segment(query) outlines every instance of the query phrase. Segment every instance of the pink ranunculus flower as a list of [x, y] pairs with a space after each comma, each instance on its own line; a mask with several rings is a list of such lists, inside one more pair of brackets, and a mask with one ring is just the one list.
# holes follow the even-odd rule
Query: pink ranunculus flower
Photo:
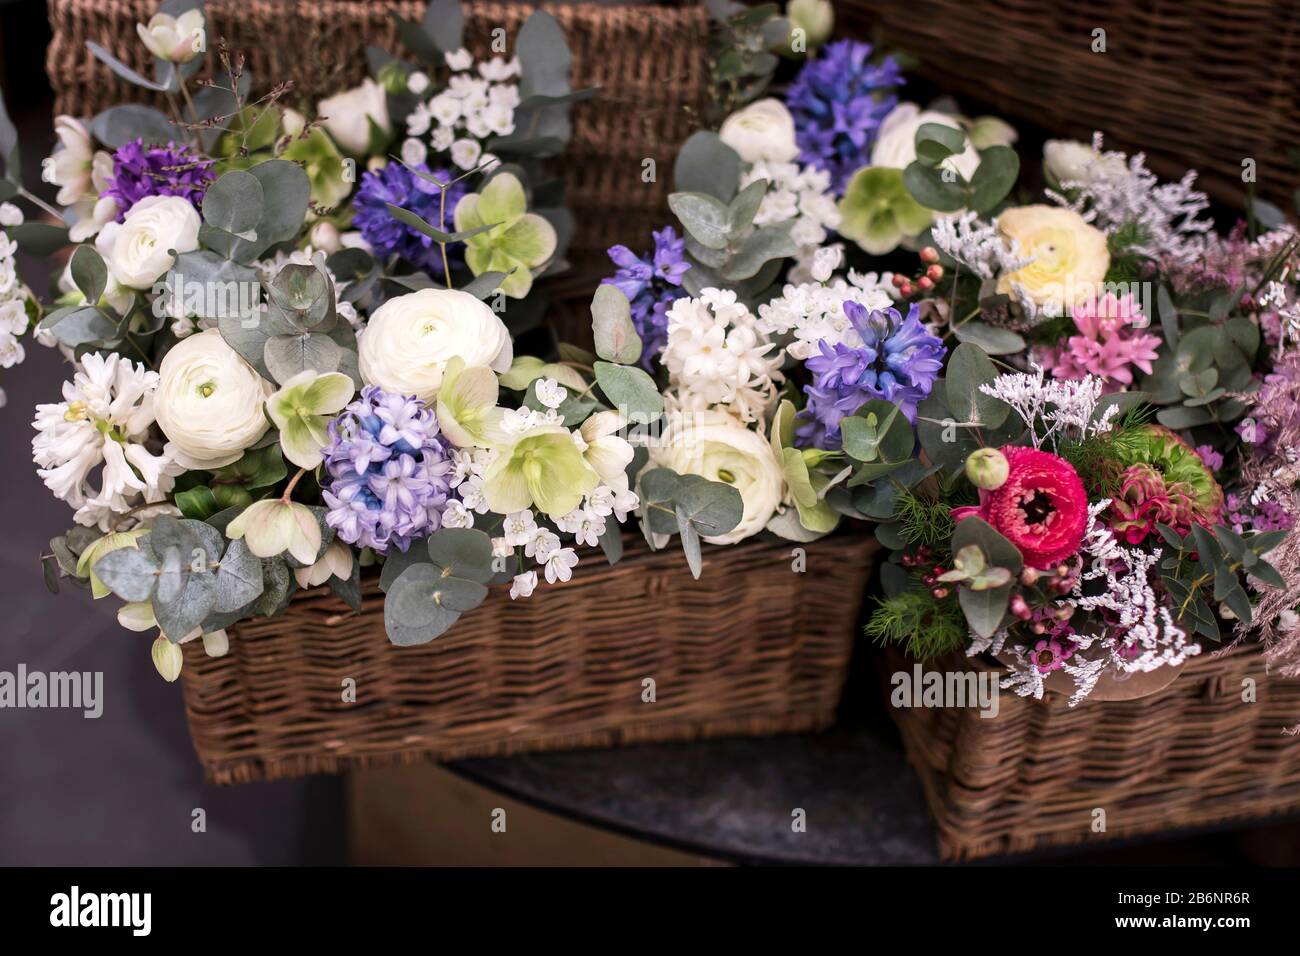
[[1040, 569], [1053, 567], [1076, 553], [1080, 546], [1088, 519], [1087, 495], [1078, 474], [1070, 463], [1052, 453], [1028, 447], [1007, 445], [1000, 449], [1010, 466], [1007, 481], [995, 490], [980, 490], [980, 505], [954, 509], [952, 515], [958, 521], [973, 515], [981, 517], [1019, 549], [1027, 566]]
[[1064, 345], [1052, 350], [1049, 359], [1053, 376], [1076, 381], [1091, 374], [1104, 379], [1106, 391], [1118, 391], [1132, 384], [1134, 367], [1147, 374], [1151, 374], [1160, 338], [1143, 330], [1146, 320], [1142, 315], [1138, 303], [1130, 296], [1117, 297], [1111, 292], [1100, 298], [1091, 298], [1074, 307], [1072, 317], [1079, 333], [1069, 337]]

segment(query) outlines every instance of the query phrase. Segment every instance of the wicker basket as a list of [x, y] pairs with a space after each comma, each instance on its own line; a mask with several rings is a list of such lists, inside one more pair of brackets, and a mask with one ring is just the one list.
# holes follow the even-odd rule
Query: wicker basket
[[[707, 15], [702, 7], [667, 9], [644, 6], [603, 7], [591, 3], [546, 7], [562, 25], [573, 55], [573, 88], [601, 86], [597, 99], [573, 106], [573, 138], [562, 163], [568, 203], [581, 227], [569, 254], [577, 271], [608, 270], [604, 249], [618, 242], [637, 248], [650, 244], [650, 231], [664, 224], [673, 158], [693, 127], [690, 109], [697, 115], [707, 99]], [[224, 37], [232, 50], [244, 53], [255, 85], [293, 78], [296, 95], [309, 102], [359, 82], [366, 72], [365, 45], [399, 49], [391, 11], [418, 20], [427, 5], [423, 0], [207, 0], [210, 38]], [[149, 100], [149, 95], [115, 76], [86, 50], [86, 40], [98, 40], [122, 61], [143, 72], [149, 72], [148, 54], [136, 35], [135, 23], [149, 20], [157, 0], [49, 0], [53, 36], [46, 60], [58, 112], [87, 117], [116, 102]], [[472, 47], [486, 52], [491, 29], [502, 26], [512, 38], [534, 7], [517, 4], [468, 2], [467, 37]], [[653, 157], [657, 173], [654, 182], [643, 182], [643, 161]]]
[[[210, 659], [195, 642], [187, 645], [183, 679], [192, 740], [210, 780], [231, 783], [383, 764], [726, 735], [806, 731], [829, 726], [838, 702], [854, 640], [861, 597], [877, 549], [873, 537], [844, 532], [805, 546], [755, 539], [730, 548], [707, 548], [702, 580], [692, 580], [679, 552], [653, 552], [629, 537], [625, 559], [611, 567], [595, 554], [567, 584], [543, 585], [531, 599], [512, 602], [502, 586], [440, 638], [419, 647], [394, 647], [384, 634], [381, 596], [373, 579], [366, 584], [363, 611], [355, 616], [324, 588], [300, 594], [280, 619], [255, 621], [232, 629], [229, 655]], [[806, 570], [794, 573], [796, 546], [806, 555]], [[642, 701], [647, 677], [654, 680], [655, 702]], [[347, 679], [355, 680], [355, 703], [343, 700]]]
[[[1286, 158], [1300, 124], [1300, 100], [1294, 82], [1300, 70], [1300, 13], [1294, 0], [1167, 0], [1054, 3], [1029, 0], [842, 0], [835, 5], [841, 28], [848, 35], [876, 35], [920, 58], [919, 72], [949, 92], [977, 98], [1000, 113], [1064, 135], [1087, 139], [1095, 129], [1103, 131], [1113, 146], [1148, 152], [1153, 170], [1175, 177], [1190, 168], [1200, 170], [1202, 188], [1239, 209], [1244, 196], [1243, 159], [1256, 160], [1259, 192], [1289, 209], [1300, 173]], [[1093, 52], [1094, 30], [1105, 30], [1106, 53]]]
[[[1175, 682], [1151, 695], [1127, 701], [1088, 701], [1069, 709], [1065, 698], [1051, 693], [1040, 702], [1001, 693], [997, 717], [981, 718], [976, 708], [889, 708], [901, 731], [909, 761], [919, 773], [937, 829], [940, 852], [945, 858], [964, 860], [1058, 846], [1074, 846], [1162, 831], [1194, 828], [1300, 810], [1300, 736], [1285, 733], [1300, 717], [1300, 682], [1267, 677], [1258, 645], [1243, 645], [1221, 654], [1193, 657]], [[995, 670], [987, 663], [958, 656], [926, 664], [926, 671]], [[894, 652], [884, 657], [886, 671], [912, 670], [913, 662]], [[1242, 701], [1247, 677], [1255, 682], [1256, 702]], [[1105, 810], [1105, 832], [1094, 832], [1098, 809]]]

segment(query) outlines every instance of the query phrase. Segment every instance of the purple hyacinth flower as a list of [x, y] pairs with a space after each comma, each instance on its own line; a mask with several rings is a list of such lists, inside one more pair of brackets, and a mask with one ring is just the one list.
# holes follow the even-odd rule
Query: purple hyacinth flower
[[215, 161], [203, 157], [187, 145], [171, 143], [146, 146], [142, 140], [136, 139], [121, 146], [113, 155], [113, 173], [102, 196], [115, 198], [118, 209], [117, 221], [122, 222], [130, 209], [139, 201], [150, 196], [177, 196], [185, 199], [199, 209], [207, 187], [215, 178], [212, 168]]
[[616, 244], [606, 252], [617, 268], [614, 276], [604, 279], [602, 283], [614, 285], [628, 298], [631, 308], [631, 318], [643, 345], [640, 364], [650, 372], [667, 340], [667, 311], [672, 302], [681, 296], [682, 277], [691, 266], [685, 259], [685, 240], [670, 226], [652, 233], [654, 248], [644, 256], [638, 256], [625, 246]]
[[[468, 190], [464, 182], [451, 182], [457, 177], [448, 171], [439, 169], [431, 171], [440, 181], [448, 183], [444, 205], [439, 186], [414, 175], [412, 169], [425, 173], [431, 172], [423, 163], [409, 169], [401, 163], [391, 162], [380, 169], [364, 173], [355, 200], [354, 225], [377, 256], [384, 258], [396, 254], [406, 261], [439, 277], [443, 275], [441, 248], [433, 239], [394, 217], [387, 207], [388, 202], [411, 211], [429, 224], [448, 232], [454, 231], [453, 218], [455, 207]], [[463, 265], [463, 252], [459, 243], [448, 245], [449, 264], [453, 270]]]
[[862, 346], [819, 342], [819, 354], [806, 359], [805, 366], [813, 376], [813, 382], [803, 388], [809, 400], [798, 416], [802, 421], [795, 434], [798, 445], [833, 450], [841, 447], [840, 423], [844, 417], [854, 414], [870, 399], [883, 399], [894, 403], [913, 422], [918, 404], [927, 397], [942, 368], [942, 363], [946, 350], [941, 340], [928, 332], [919, 319], [915, 303], [904, 318], [896, 309], [870, 311], [857, 302], [845, 301], [843, 311], [862, 341]]

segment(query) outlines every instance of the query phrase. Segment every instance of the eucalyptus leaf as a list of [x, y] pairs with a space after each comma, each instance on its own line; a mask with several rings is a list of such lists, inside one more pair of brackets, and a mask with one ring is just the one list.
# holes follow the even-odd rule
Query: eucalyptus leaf
[[1019, 174], [1019, 157], [1014, 150], [1006, 146], [992, 146], [981, 152], [981, 162], [971, 177], [969, 207], [981, 215], [987, 214], [1004, 200], [1014, 185]]
[[246, 606], [258, 598], [263, 590], [263, 568], [261, 560], [249, 551], [244, 541], [241, 537], [231, 541], [222, 557], [217, 573], [213, 605], [215, 611], [226, 613], [235, 611]]
[[136, 548], [127, 547], [112, 551], [99, 558], [93, 566], [94, 574], [120, 598], [128, 602], [141, 602], [149, 600], [158, 580], [159, 568], [151, 552]]
[[989, 355], [1015, 354], [1025, 349], [1027, 345], [1023, 337], [1014, 331], [993, 326], [974, 320], [952, 327], [959, 342], [976, 345]]
[[709, 131], [698, 131], [689, 137], [678, 152], [674, 167], [674, 184], [677, 191], [706, 194], [727, 204], [737, 192], [741, 171], [741, 159], [734, 149], [722, 142], [717, 133]]
[[108, 276], [107, 267], [99, 253], [91, 245], [81, 244], [75, 250], [71, 259], [70, 268], [73, 281], [88, 303], [93, 304], [98, 303], [106, 287]]
[[980, 386], [994, 381], [998, 373], [985, 351], [975, 344], [963, 342], [951, 353], [945, 373], [945, 392], [949, 409], [959, 421], [976, 421], [987, 427], [996, 428], [1004, 422], [1012, 410], [1008, 404], [981, 391]]
[[493, 557], [491, 539], [485, 532], [475, 529], [443, 528], [433, 534], [428, 540], [427, 550], [431, 561], [447, 575], [485, 584], [493, 577], [492, 565]]
[[647, 422], [658, 418], [664, 411], [662, 395], [651, 377], [643, 370], [637, 367], [600, 361], [594, 364], [595, 380], [612, 407], [619, 410], [628, 421]]
[[668, 201], [670, 208], [688, 232], [699, 242], [710, 249], [723, 249], [728, 245], [729, 222], [728, 207], [712, 196], [703, 193], [682, 192], [670, 194]]
[[603, 283], [598, 285], [591, 306], [594, 342], [597, 354], [603, 359], [620, 365], [632, 365], [641, 357], [642, 343], [630, 318], [630, 303], [622, 291], [612, 284]]

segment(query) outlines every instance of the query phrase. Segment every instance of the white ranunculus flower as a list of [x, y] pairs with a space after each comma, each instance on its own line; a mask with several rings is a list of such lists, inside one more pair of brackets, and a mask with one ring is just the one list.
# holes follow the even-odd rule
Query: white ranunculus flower
[[163, 13], [154, 14], [147, 25], [137, 23], [137, 32], [145, 46], [158, 58], [180, 64], [189, 63], [205, 50], [206, 44], [204, 15], [200, 9], [192, 9], [176, 17]]
[[[916, 159], [915, 138], [917, 131], [922, 125], [933, 123], [961, 130], [961, 124], [951, 115], [931, 110], [922, 111], [917, 104], [905, 102], [898, 105], [883, 119], [871, 157], [871, 166], [903, 169]], [[968, 181], [980, 163], [979, 154], [968, 138], [963, 151], [944, 160], [942, 165], [954, 170]]]
[[262, 407], [275, 388], [226, 343], [218, 330], [212, 329], [184, 338], [165, 355], [159, 369], [160, 380], [154, 403], [154, 414], [168, 441], [168, 453], [187, 468], [209, 470], [233, 463], [266, 432], [269, 424]]
[[108, 263], [112, 278], [118, 285], [130, 289], [144, 290], [150, 288], [172, 268], [177, 254], [193, 251], [199, 247], [198, 235], [202, 221], [190, 201], [174, 196], [151, 196], [141, 200], [132, 207], [121, 224], [108, 223], [100, 232], [95, 246]]
[[495, 312], [476, 297], [460, 290], [426, 289], [390, 299], [372, 314], [359, 344], [360, 371], [364, 381], [390, 392], [412, 395], [429, 402], [436, 397], [448, 361], [459, 355], [468, 367], [487, 366], [500, 374], [509, 370], [514, 356], [509, 331]]
[[784, 494], [784, 481], [782, 467], [766, 437], [725, 412], [705, 411], [672, 415], [658, 445], [651, 448], [650, 466], [666, 467], [680, 474], [694, 474], [730, 484], [740, 492], [743, 502], [743, 515], [736, 527], [725, 534], [703, 539], [715, 544], [734, 544], [763, 530], [781, 502]]
[[1048, 140], [1044, 145], [1044, 170], [1057, 185], [1067, 182], [1100, 183], [1123, 174], [1126, 168], [1122, 159], [1117, 155], [1105, 156], [1088, 144], [1079, 141], [1061, 140]]
[[367, 77], [360, 86], [320, 101], [317, 107], [317, 112], [325, 129], [342, 148], [353, 155], [363, 155], [367, 152], [370, 136], [368, 119], [373, 120], [382, 131], [389, 133], [391, 129], [384, 88], [373, 80]]
[[785, 163], [794, 161], [798, 154], [793, 118], [787, 108], [777, 99], [767, 98], [755, 102], [725, 119], [719, 132], [721, 140], [736, 151], [742, 160], [748, 163], [765, 162]]

